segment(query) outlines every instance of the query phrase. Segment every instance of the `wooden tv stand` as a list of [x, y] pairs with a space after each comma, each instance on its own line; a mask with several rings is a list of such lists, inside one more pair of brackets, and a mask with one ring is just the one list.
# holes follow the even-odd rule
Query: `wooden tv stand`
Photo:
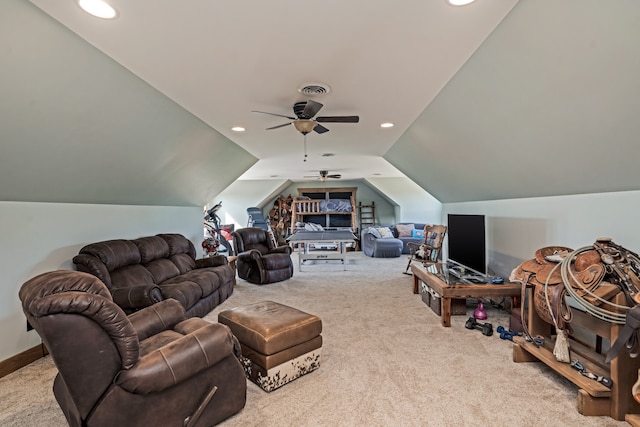
[[438, 273], [428, 271], [426, 267], [415, 263], [411, 265], [411, 269], [413, 276], [413, 293], [418, 294], [419, 282], [421, 281], [428, 287], [434, 290], [441, 297], [441, 322], [443, 327], [451, 327], [452, 299], [491, 297], [510, 297], [512, 300], [512, 307], [519, 305], [521, 289], [519, 284], [507, 282], [503, 284], [481, 283], [483, 284], [465, 283], [460, 279], [451, 276], [446, 272], [446, 268], [440, 265], [433, 266]]
[[[528, 288], [527, 295], [528, 307], [523, 315], [532, 336], [540, 335], [544, 337], [544, 346], [538, 347], [521, 337], [514, 337], [513, 354], [513, 362], [526, 362], [541, 361], [559, 374], [578, 386], [577, 409], [580, 414], [587, 416], [609, 416], [617, 420], [625, 420], [626, 414], [640, 414], [640, 406], [632, 396], [631, 389], [637, 379], [640, 366], [640, 358], [630, 358], [627, 350], [623, 349], [615, 359], [608, 364], [604, 362], [606, 355], [601, 351], [602, 339], [607, 339], [610, 343], [614, 343], [624, 325], [614, 324], [595, 318], [588, 313], [572, 308], [573, 318], [571, 324], [575, 327], [596, 335], [596, 345], [593, 347], [579, 343], [570, 337], [569, 341], [571, 360], [578, 359], [588, 372], [613, 379], [613, 385], [610, 389], [598, 382], [582, 375], [567, 363], [558, 362], [553, 354], [556, 337], [551, 335], [551, 326], [538, 317], [531, 301], [532, 291]], [[619, 305], [625, 305], [624, 294], [618, 292], [608, 299]]]

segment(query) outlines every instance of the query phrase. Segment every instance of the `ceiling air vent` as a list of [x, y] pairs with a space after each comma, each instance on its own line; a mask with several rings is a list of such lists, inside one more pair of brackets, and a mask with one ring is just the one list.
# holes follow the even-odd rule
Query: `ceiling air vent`
[[302, 86], [298, 88], [298, 92], [304, 95], [309, 96], [317, 96], [326, 94], [330, 92], [330, 88], [328, 85], [319, 83], [309, 83]]

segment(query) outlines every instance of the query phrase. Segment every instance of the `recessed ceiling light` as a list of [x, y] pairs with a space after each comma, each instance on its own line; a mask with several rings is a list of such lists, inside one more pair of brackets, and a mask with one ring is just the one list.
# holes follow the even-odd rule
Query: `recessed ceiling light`
[[115, 9], [103, 0], [78, 0], [79, 6], [86, 12], [94, 16], [105, 19], [112, 19], [116, 17], [117, 13]]
[[238, 126], [234, 126], [236, 127], [232, 127], [231, 130], [235, 132], [244, 132], [246, 129], [244, 127]]
[[467, 5], [475, 1], [476, 0], [447, 0], [448, 3], [454, 6], [462, 6]]
[[389, 122], [385, 122], [380, 125], [380, 127], [385, 128], [390, 128], [394, 126], [394, 124]]

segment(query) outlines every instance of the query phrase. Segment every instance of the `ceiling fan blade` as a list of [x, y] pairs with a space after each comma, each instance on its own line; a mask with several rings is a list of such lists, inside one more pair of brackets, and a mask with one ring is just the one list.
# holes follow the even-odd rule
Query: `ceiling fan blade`
[[318, 112], [323, 106], [324, 105], [320, 103], [312, 100], [308, 100], [306, 103], [305, 107], [301, 115], [304, 118], [310, 119], [315, 116]]
[[314, 128], [313, 130], [317, 133], [321, 134], [329, 131], [329, 129], [328, 129], [323, 126], [319, 124], [317, 124]]
[[328, 178], [339, 179], [343, 176], [340, 174], [330, 174], [332, 175], [327, 175]]
[[318, 122], [324, 122], [345, 123], [358, 123], [359, 121], [359, 116], [324, 116], [322, 117], [317, 117], [315, 120]]
[[251, 112], [261, 113], [264, 114], [281, 117], [287, 118], [291, 120], [295, 120], [298, 118], [279, 114], [267, 112], [252, 110]]
[[279, 128], [290, 125], [293, 123], [289, 122], [291, 123], [287, 123], [271, 127], [267, 128], [266, 129], [266, 130], [270, 130]]

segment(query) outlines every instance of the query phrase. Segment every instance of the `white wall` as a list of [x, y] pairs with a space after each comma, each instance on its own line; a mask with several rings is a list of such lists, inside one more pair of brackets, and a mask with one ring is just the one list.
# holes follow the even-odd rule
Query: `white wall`
[[428, 193], [407, 178], [379, 178], [366, 180], [319, 182], [321, 181], [295, 182], [276, 180], [238, 180], [228, 187], [211, 202], [210, 206], [221, 200], [223, 204], [219, 214], [223, 223], [233, 223], [238, 227], [245, 227], [247, 222], [246, 208], [253, 206], [262, 207], [266, 218], [276, 198], [281, 195], [288, 195], [297, 196], [299, 187], [305, 188], [322, 187], [357, 187], [357, 201], [367, 205], [374, 201], [376, 205], [376, 223], [385, 225], [397, 222], [437, 223], [441, 222], [442, 207], [441, 203]]
[[437, 224], [441, 222], [442, 208], [442, 204], [430, 194], [420, 187], [409, 178], [370, 178], [367, 181], [397, 204], [398, 208], [396, 214], [396, 222], [411, 222], [431, 224]]
[[26, 332], [26, 321], [18, 296], [19, 289], [25, 281], [43, 272], [59, 269], [74, 269], [71, 260], [83, 245], [97, 241], [120, 238], [134, 238], [163, 233], [180, 233], [192, 240], [200, 257], [202, 236], [202, 209], [198, 207], [173, 207], [41, 203], [0, 202], [0, 234], [2, 241], [0, 252], [0, 333], [0, 360], [4, 360], [40, 343], [40, 339], [35, 331]]
[[522, 261], [533, 257], [536, 250], [542, 247], [554, 245], [566, 246], [575, 249], [590, 245], [599, 237], [611, 237], [617, 243], [637, 253], [640, 249], [640, 228], [636, 225], [640, 204], [640, 191], [519, 199], [444, 204], [442, 222], [446, 223], [447, 213], [464, 214], [484, 214], [486, 222], [488, 268], [496, 274], [506, 277]]

